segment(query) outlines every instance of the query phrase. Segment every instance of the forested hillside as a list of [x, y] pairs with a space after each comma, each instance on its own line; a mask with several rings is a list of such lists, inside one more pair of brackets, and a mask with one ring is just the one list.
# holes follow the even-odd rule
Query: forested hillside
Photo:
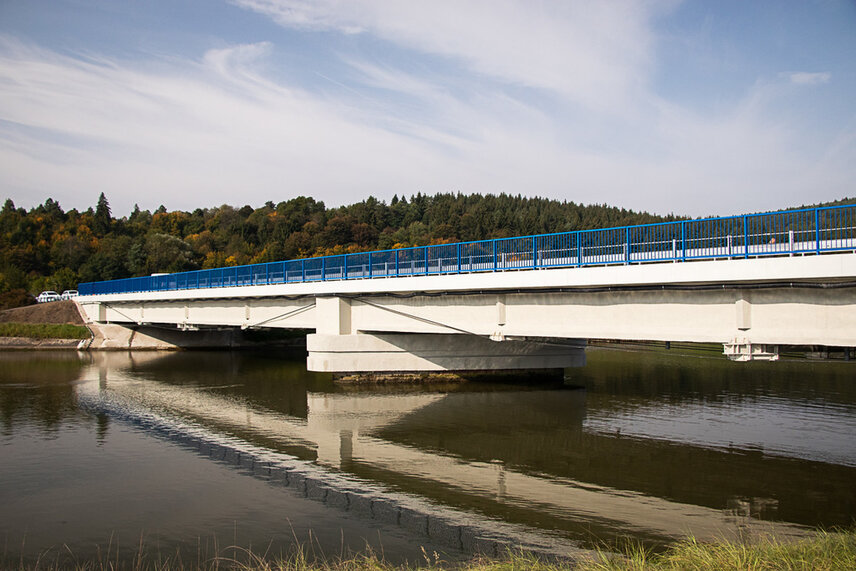
[[278, 203], [268, 202], [259, 208], [224, 206], [170, 212], [161, 206], [154, 213], [136, 208], [128, 216], [114, 217], [103, 193], [94, 207], [82, 212], [73, 209], [66, 211], [52, 198], [26, 212], [7, 199], [0, 213], [0, 294], [21, 289], [33, 294], [46, 289], [61, 290], [74, 288], [80, 282], [254, 263], [349, 252], [644, 223], [675, 219], [611, 207], [505, 195], [420, 194], [384, 202], [371, 197], [355, 204], [329, 209], [321, 202], [302, 196]]

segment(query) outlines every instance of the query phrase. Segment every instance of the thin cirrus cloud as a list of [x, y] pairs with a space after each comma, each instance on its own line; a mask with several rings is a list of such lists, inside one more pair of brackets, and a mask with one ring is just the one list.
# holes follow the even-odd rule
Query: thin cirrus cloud
[[814, 85], [825, 84], [829, 82], [831, 78], [831, 73], [827, 72], [787, 72], [782, 74], [789, 79], [791, 83], [799, 85]]

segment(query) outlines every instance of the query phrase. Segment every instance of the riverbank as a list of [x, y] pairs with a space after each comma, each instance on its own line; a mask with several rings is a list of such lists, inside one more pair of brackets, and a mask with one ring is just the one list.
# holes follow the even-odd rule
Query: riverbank
[[[675, 571], [689, 569], [699, 571], [742, 570], [836, 571], [856, 568], [856, 530], [833, 532], [818, 531], [813, 538], [794, 542], [781, 542], [769, 539], [750, 544], [734, 542], [701, 543], [690, 537], [657, 554], [634, 545], [627, 546], [621, 554], [602, 552], [590, 561], [547, 561], [526, 553], [514, 552], [497, 559], [476, 558], [463, 562], [445, 562], [435, 553], [424, 552], [424, 561], [417, 565], [392, 565], [373, 553], [318, 561], [311, 549], [302, 548], [289, 558], [272, 560], [261, 554], [228, 546], [212, 557], [200, 555], [198, 561], [188, 562], [175, 557], [149, 554], [143, 548], [127, 567], [140, 571], [151, 569], [192, 570], [234, 569], [244, 571], [404, 571], [418, 568], [429, 571], [508, 571], [519, 570], [546, 571]], [[101, 559], [83, 562], [78, 560], [70, 566], [47, 555], [34, 565], [15, 565], [20, 571], [70, 569], [86, 571], [116, 568], [109, 546]]]
[[31, 349], [40, 350], [77, 349], [81, 341], [91, 337], [91, 333], [85, 325], [74, 301], [60, 301], [16, 308], [0, 311], [0, 350], [24, 350]]

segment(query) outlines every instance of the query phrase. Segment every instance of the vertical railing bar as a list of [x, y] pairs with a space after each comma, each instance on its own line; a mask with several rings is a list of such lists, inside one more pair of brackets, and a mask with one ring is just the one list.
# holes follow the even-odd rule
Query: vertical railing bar
[[814, 212], [815, 224], [815, 252], [818, 256], [821, 252], [821, 247], [820, 236], [821, 238], [820, 229], [820, 209], [816, 208]]
[[533, 235], [532, 240], [532, 257], [533, 263], [532, 265], [533, 269], [537, 269], [538, 259], [538, 252], [537, 237]]
[[630, 227], [627, 227], [625, 231], [625, 265], [630, 264], [630, 252], [631, 232]]

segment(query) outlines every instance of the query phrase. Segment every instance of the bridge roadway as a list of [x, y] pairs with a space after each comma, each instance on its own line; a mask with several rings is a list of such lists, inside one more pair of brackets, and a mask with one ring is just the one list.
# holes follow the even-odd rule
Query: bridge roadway
[[338, 373], [550, 368], [583, 365], [586, 339], [723, 343], [725, 355], [734, 360], [777, 359], [780, 346], [856, 347], [856, 252], [822, 254], [507, 271], [328, 281], [83, 295], [77, 302], [97, 333], [92, 348], [187, 346], [194, 344], [226, 344], [223, 329], [281, 328], [307, 330], [308, 369]]

